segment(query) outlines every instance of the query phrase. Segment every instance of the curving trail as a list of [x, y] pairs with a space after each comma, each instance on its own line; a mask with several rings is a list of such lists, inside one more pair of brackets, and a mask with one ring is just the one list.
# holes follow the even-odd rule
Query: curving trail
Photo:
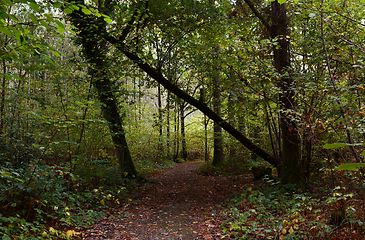
[[[229, 177], [217, 176], [204, 176], [196, 174], [196, 170], [202, 162], [188, 162], [179, 164], [176, 167], [155, 175], [150, 178], [155, 182], [146, 186], [146, 189], [138, 194], [130, 205], [123, 209], [117, 209], [107, 217], [101, 220], [85, 232], [82, 239], [88, 240], [105, 239], [129, 239], [142, 240], [181, 239], [185, 240], [202, 239], [221, 239], [222, 234], [219, 226], [224, 217], [219, 213], [224, 209], [221, 205], [226, 203], [226, 200], [233, 197], [234, 192], [239, 191], [241, 186], [245, 185], [252, 181], [250, 175], [233, 176]], [[127, 211], [121, 215], [117, 213], [123, 210]]]

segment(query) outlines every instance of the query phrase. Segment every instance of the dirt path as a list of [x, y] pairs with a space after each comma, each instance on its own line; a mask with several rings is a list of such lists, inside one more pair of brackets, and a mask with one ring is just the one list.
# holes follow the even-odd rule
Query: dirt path
[[204, 176], [196, 174], [196, 169], [203, 162], [191, 162], [179, 164], [174, 168], [150, 177], [155, 182], [149, 185], [144, 192], [139, 195], [136, 200], [125, 209], [128, 214], [118, 215], [118, 209], [114, 213], [97, 223], [92, 228], [85, 232], [83, 239], [134, 239], [142, 240], [165, 239], [181, 239], [185, 240], [200, 239], [221, 239], [220, 222], [222, 217], [218, 214], [224, 208], [220, 205], [225, 203], [227, 199], [231, 198], [234, 192], [238, 192], [242, 185], [252, 181], [245, 176], [223, 177], [219, 176]]

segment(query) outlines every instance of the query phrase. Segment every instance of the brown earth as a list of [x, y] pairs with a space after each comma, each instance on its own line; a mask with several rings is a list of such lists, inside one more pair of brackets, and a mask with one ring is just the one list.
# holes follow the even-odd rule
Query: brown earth
[[115, 209], [106, 217], [95, 224], [83, 234], [83, 239], [87, 240], [96, 239], [135, 239], [142, 240], [165, 239], [180, 239], [184, 240], [199, 239], [221, 239], [223, 235], [220, 229], [221, 220], [225, 217], [221, 213], [224, 209], [223, 205], [239, 191], [242, 186], [252, 182], [251, 177], [245, 175], [228, 177], [224, 176], [206, 176], [198, 175], [196, 169], [204, 162], [188, 162], [179, 164], [176, 167], [150, 177], [153, 183], [145, 185], [129, 204], [120, 209]]

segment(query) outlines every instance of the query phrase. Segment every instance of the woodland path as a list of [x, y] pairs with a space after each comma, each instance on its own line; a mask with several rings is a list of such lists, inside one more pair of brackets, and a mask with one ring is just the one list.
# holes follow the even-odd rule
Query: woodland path
[[181, 239], [185, 240], [200, 239], [210, 240], [211, 239], [221, 239], [222, 233], [220, 229], [221, 220], [225, 217], [219, 213], [224, 209], [224, 204], [238, 192], [242, 186], [252, 182], [251, 178], [246, 175], [224, 177], [226, 176], [206, 176], [198, 175], [196, 169], [204, 162], [189, 162], [178, 164], [176, 167], [150, 177], [153, 183], [148, 185], [135, 196], [132, 202], [127, 207], [110, 212], [108, 216], [98, 222], [85, 232], [83, 239], [87, 240], [98, 239], [133, 239], [137, 240], [170, 239]]

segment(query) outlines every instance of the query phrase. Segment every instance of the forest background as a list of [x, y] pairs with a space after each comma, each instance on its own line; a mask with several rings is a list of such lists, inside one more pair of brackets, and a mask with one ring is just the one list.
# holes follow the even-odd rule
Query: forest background
[[[205, 167], [244, 169], [259, 167], [261, 172], [271, 168], [282, 185], [292, 184], [303, 190], [309, 188], [316, 176], [328, 179], [328, 188], [338, 209], [331, 221], [336, 222], [346, 217], [345, 211], [350, 205], [341, 204], [350, 197], [359, 200], [364, 198], [363, 145], [365, 135], [364, 76], [364, 30], [365, 22], [364, 1], [191, 1], [169, 1], [161, 0], [139, 1], [20, 1], [2, 0], [0, 7], [0, 39], [1, 43], [0, 142], [1, 155], [0, 186], [1, 231], [7, 236], [36, 233], [53, 224], [82, 225], [86, 215], [98, 215], [97, 211], [84, 211], [98, 204], [102, 209], [107, 203], [119, 204], [128, 192], [125, 186], [177, 162], [199, 159], [209, 162]], [[357, 224], [363, 224], [364, 218], [356, 217]], [[96, 196], [100, 188], [104, 189], [103, 196]], [[365, 207], [360, 204], [353, 212], [359, 211]], [[78, 216], [70, 212], [83, 209]]]

